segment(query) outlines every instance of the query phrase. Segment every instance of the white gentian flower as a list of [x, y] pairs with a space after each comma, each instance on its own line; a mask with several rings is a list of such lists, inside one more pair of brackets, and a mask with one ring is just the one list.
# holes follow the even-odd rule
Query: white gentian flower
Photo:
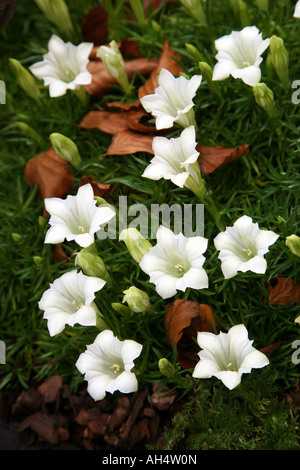
[[86, 351], [79, 356], [76, 365], [81, 374], [85, 374], [84, 378], [88, 383], [87, 391], [95, 401], [105, 398], [106, 392], [113, 393], [118, 390], [122, 393], [129, 393], [134, 392], [138, 389], [138, 384], [136, 376], [131, 370], [134, 366], [134, 361], [140, 354], [142, 349], [142, 345], [132, 340], [121, 341], [113, 335], [113, 332], [109, 330], [103, 330], [96, 338], [93, 344], [87, 346]]
[[93, 47], [93, 43], [84, 42], [76, 46], [69, 42], [65, 43], [56, 35], [52, 35], [48, 44], [48, 53], [43, 55], [43, 61], [38, 62], [29, 67], [32, 73], [38, 78], [44, 80], [44, 85], [49, 86], [49, 91], [50, 97], [58, 97], [64, 95], [68, 89], [73, 90], [78, 90], [81, 86], [90, 84], [92, 80], [92, 76], [87, 69], [87, 65], [89, 61], [89, 56]]
[[300, 18], [300, 0], [298, 0], [295, 6], [295, 8], [293, 16], [296, 18]]
[[218, 52], [216, 56], [218, 62], [215, 66], [213, 72], [212, 80], [223, 80], [227, 78], [231, 75], [234, 78], [241, 78], [246, 85], [253, 86], [261, 80], [261, 71], [259, 66], [264, 58], [260, 57], [269, 45], [270, 41], [269, 39], [262, 40], [262, 35], [256, 26], [248, 26], [240, 31], [232, 31], [231, 35], [226, 35], [220, 38], [215, 41], [215, 46]]
[[250, 217], [244, 215], [237, 220], [232, 227], [227, 227], [225, 231], [218, 234], [214, 240], [214, 243], [217, 250], [220, 250], [219, 257], [221, 261], [221, 268], [225, 278], [226, 279], [233, 277], [240, 271], [243, 272], [250, 271], [260, 274], [266, 273], [267, 263], [263, 256], [269, 251], [268, 247], [276, 242], [279, 236], [272, 231], [264, 230], [259, 229], [258, 223], [253, 223]]
[[266, 355], [256, 349], [252, 346], [253, 340], [248, 340], [248, 332], [246, 328], [243, 324], [232, 326], [227, 333], [220, 332], [218, 335], [208, 332], [198, 332], [197, 341], [202, 350], [198, 353], [200, 360], [196, 365], [192, 375], [196, 378], [211, 378], [213, 375], [223, 382], [225, 386], [231, 390], [240, 384], [242, 374], [246, 373], [250, 373], [252, 368], [262, 368], [270, 363]]
[[141, 176], [154, 180], [158, 180], [162, 178], [170, 180], [176, 185], [180, 187], [186, 187], [198, 194], [204, 195], [205, 190], [201, 178], [200, 167], [197, 161], [200, 153], [196, 150], [195, 131], [194, 126], [189, 126], [183, 130], [179, 137], [168, 139], [160, 136], [154, 137], [152, 147], [155, 154], [149, 165]]
[[75, 240], [76, 243], [82, 247], [86, 247], [94, 242], [94, 234], [99, 230], [101, 225], [105, 224], [115, 216], [115, 212], [112, 208], [105, 205], [97, 206], [92, 187], [89, 183], [78, 188], [77, 196], [68, 195], [66, 199], [56, 198], [45, 198], [45, 208], [51, 216], [49, 220], [50, 228], [46, 233], [45, 242], [53, 244], [60, 243], [66, 239], [68, 241]]
[[158, 76], [158, 80], [159, 86], [155, 89], [153, 94], [144, 96], [140, 100], [146, 111], [152, 113], [156, 118], [156, 129], [163, 129], [172, 127], [175, 122], [185, 127], [195, 124], [194, 107], [193, 99], [200, 84], [202, 79], [201, 75], [195, 75], [189, 80], [182, 76], [175, 78], [167, 69], [162, 69]]
[[150, 281], [156, 285], [156, 292], [163, 298], [169, 298], [176, 294], [177, 290], [184, 291], [189, 287], [196, 289], [208, 288], [208, 277], [202, 266], [205, 260], [203, 253], [206, 252], [208, 240], [200, 236], [190, 237], [186, 237], [180, 232], [177, 236], [169, 229], [163, 226], [159, 226], [156, 234], [157, 240], [157, 244], [153, 247], [149, 249], [148, 253], [144, 255], [140, 263], [141, 269], [150, 276]]
[[51, 284], [49, 289], [44, 292], [38, 304], [40, 309], [44, 311], [44, 319], [48, 320], [48, 328], [51, 337], [63, 331], [66, 325], [73, 326], [77, 323], [84, 326], [98, 326], [103, 328], [104, 324], [100, 313], [94, 301], [96, 292], [102, 289], [106, 282], [99, 278], [87, 276], [80, 271], [73, 270], [64, 274], [58, 278]]

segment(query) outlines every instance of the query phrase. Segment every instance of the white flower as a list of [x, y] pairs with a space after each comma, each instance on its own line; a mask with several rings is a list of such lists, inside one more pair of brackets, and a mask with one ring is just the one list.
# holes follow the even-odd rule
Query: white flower
[[136, 376], [131, 370], [134, 366], [134, 359], [140, 355], [142, 349], [142, 345], [132, 340], [121, 341], [113, 335], [113, 332], [109, 330], [103, 330], [96, 338], [93, 344], [87, 346], [86, 351], [80, 355], [76, 363], [78, 369], [83, 375], [88, 384], [87, 390], [94, 400], [100, 400], [104, 398], [107, 392], [112, 393], [117, 390], [123, 393], [130, 393], [136, 391], [138, 387]]
[[189, 287], [196, 289], [208, 288], [208, 277], [202, 266], [205, 260], [202, 254], [206, 251], [208, 240], [200, 236], [186, 238], [181, 232], [177, 236], [169, 229], [163, 226], [159, 226], [156, 234], [157, 240], [157, 245], [149, 249], [148, 253], [144, 255], [140, 263], [141, 269], [150, 276], [150, 281], [156, 285], [156, 291], [163, 299], [168, 298], [176, 294], [177, 290], [185, 291]]
[[197, 341], [202, 350], [198, 353], [200, 360], [196, 365], [192, 375], [196, 378], [209, 378], [214, 376], [223, 382], [225, 386], [231, 390], [240, 384], [242, 373], [250, 373], [252, 368], [262, 368], [270, 363], [266, 355], [252, 347], [253, 340], [248, 340], [248, 332], [244, 324], [232, 326], [227, 333], [220, 332], [218, 335], [208, 332], [198, 332]]
[[268, 246], [273, 245], [279, 236], [275, 232], [259, 229], [258, 223], [253, 223], [250, 217], [244, 215], [237, 220], [232, 227], [227, 227], [225, 231], [218, 234], [214, 240], [214, 243], [217, 250], [220, 250], [219, 257], [221, 261], [221, 268], [226, 279], [233, 277], [240, 271], [245, 272], [249, 270], [258, 274], [262, 274], [266, 272], [267, 264], [264, 255], [269, 251]]
[[104, 205], [97, 207], [92, 187], [89, 183], [80, 187], [76, 196], [68, 195], [66, 199], [56, 198], [45, 198], [45, 208], [51, 216], [49, 220], [50, 228], [46, 233], [45, 242], [53, 244], [60, 243], [65, 239], [68, 241], [75, 240], [76, 243], [82, 247], [86, 247], [94, 242], [94, 234], [99, 230], [101, 225], [105, 224], [116, 215], [113, 209]]
[[298, 0], [295, 6], [295, 8], [293, 16], [297, 18], [300, 18], [300, 0]]
[[159, 86], [155, 89], [153, 94], [144, 96], [140, 100], [146, 111], [152, 113], [156, 118], [156, 128], [159, 129], [169, 128], [173, 126], [174, 122], [178, 123], [184, 127], [194, 124], [194, 112], [193, 108], [194, 104], [192, 100], [202, 80], [202, 76], [195, 75], [189, 80], [182, 76], [175, 78], [167, 69], [162, 69], [158, 76], [158, 80]]
[[241, 79], [248, 85], [253, 86], [261, 80], [261, 71], [259, 66], [263, 60], [261, 54], [269, 47], [270, 39], [263, 40], [261, 34], [256, 26], [248, 26], [240, 31], [232, 31], [231, 35], [226, 35], [220, 38], [215, 41], [215, 46], [218, 52], [216, 56], [218, 62], [215, 66], [213, 72], [212, 80], [224, 80], [230, 76]]
[[51, 284], [49, 289], [44, 292], [38, 304], [40, 309], [45, 311], [43, 318], [48, 320], [48, 328], [51, 337], [63, 331], [66, 325], [73, 326], [77, 323], [86, 326], [93, 326], [103, 324], [100, 318], [100, 313], [94, 302], [95, 292], [99, 291], [105, 285], [105, 281], [99, 278], [87, 276], [80, 271], [73, 270], [64, 274], [58, 278]]
[[82, 85], [86, 85], [90, 84], [92, 80], [92, 76], [87, 69], [87, 65], [89, 61], [89, 56], [93, 47], [93, 43], [84, 42], [76, 46], [69, 42], [65, 43], [56, 35], [52, 35], [48, 44], [48, 53], [43, 55], [43, 61], [38, 62], [29, 67], [32, 73], [38, 78], [44, 80], [44, 85], [49, 86], [49, 93], [51, 97], [58, 97], [64, 95], [68, 89], [72, 90], [76, 90]]
[[194, 192], [202, 188], [202, 183], [199, 164], [197, 163], [199, 153], [196, 149], [195, 132], [194, 126], [189, 126], [183, 130], [179, 137], [169, 139], [162, 137], [154, 137], [152, 147], [155, 155], [142, 175], [143, 176], [153, 180], [158, 180], [162, 178], [170, 180], [176, 185], [180, 187], [187, 187]]

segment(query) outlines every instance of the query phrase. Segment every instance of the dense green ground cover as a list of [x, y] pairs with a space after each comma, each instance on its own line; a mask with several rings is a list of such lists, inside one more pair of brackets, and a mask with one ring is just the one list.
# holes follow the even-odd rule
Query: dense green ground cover
[[[97, 157], [107, 151], [111, 136], [99, 131], [81, 129], [75, 126], [91, 108], [92, 102], [84, 106], [70, 92], [61, 98], [51, 99], [41, 85], [45, 105], [41, 108], [20, 88], [9, 66], [8, 58], [16, 58], [26, 67], [39, 60], [52, 33], [61, 34], [30, 0], [23, 0], [11, 22], [0, 33], [1, 80], [6, 82], [6, 105], [0, 105], [0, 129], [1, 137], [0, 176], [1, 253], [0, 276], [1, 309], [0, 338], [6, 345], [6, 364], [0, 366], [1, 387], [11, 388], [19, 384], [24, 387], [58, 373], [77, 391], [86, 385], [74, 365], [79, 354], [95, 339], [95, 328], [68, 328], [61, 334], [51, 338], [37, 304], [48, 285], [66, 269], [52, 260], [53, 247], [43, 244], [48, 222], [42, 217], [43, 203], [36, 187], [31, 189], [25, 182], [24, 169], [28, 160], [50, 147], [49, 134], [59, 132], [76, 141], [83, 161], [80, 168], [72, 168], [76, 186], [83, 174], [88, 174], [102, 183], [113, 183], [116, 190], [106, 198], [109, 203], [117, 205], [119, 195], [127, 195], [129, 205], [140, 201], [148, 207], [153, 203], [197, 203], [197, 198], [164, 180], [156, 182], [140, 178], [149, 161], [149, 154], [139, 153], [134, 155]], [[234, 147], [246, 142], [251, 150], [249, 154], [217, 170], [206, 178], [207, 186], [212, 192], [225, 225], [230, 225], [243, 214], [249, 215], [263, 228], [274, 231], [281, 236], [267, 255], [268, 269], [264, 275], [240, 274], [231, 280], [224, 280], [213, 244], [209, 244], [206, 254], [206, 269], [211, 281], [209, 289], [189, 292], [184, 297], [199, 303], [208, 303], [227, 329], [238, 323], [244, 323], [258, 349], [278, 341], [281, 345], [271, 358], [269, 366], [262, 371], [254, 371], [242, 380], [246, 385], [233, 394], [214, 379], [205, 383], [207, 395], [216, 392], [216, 416], [220, 411], [220, 400], [226, 410], [234, 410], [238, 393], [247, 398], [250, 389], [260, 389], [260, 376], [267, 377], [272, 386], [263, 396], [275, 401], [299, 379], [299, 367], [292, 362], [292, 342], [299, 339], [299, 324], [294, 322], [300, 311], [297, 303], [271, 306], [265, 301], [270, 280], [279, 275], [300, 281], [299, 259], [285, 246], [285, 238], [292, 233], [299, 234], [299, 105], [292, 103], [292, 86], [284, 88], [267, 60], [262, 63], [262, 79], [272, 89], [279, 114], [277, 119], [269, 119], [265, 111], [255, 103], [251, 87], [231, 78], [219, 83], [220, 96], [212, 94], [206, 81], [199, 88], [195, 102], [195, 111], [202, 145]], [[176, 358], [169, 345], [163, 322], [165, 302], [157, 296], [147, 277], [129, 255], [124, 244], [114, 240], [105, 240], [101, 245], [101, 256], [109, 268], [113, 285], [103, 290], [99, 299], [101, 310], [113, 331], [122, 337], [134, 339], [144, 345], [145, 356], [139, 362], [139, 387], [148, 387], [155, 380], [162, 381], [178, 391], [180, 396], [198, 385], [176, 363]], [[207, 13], [211, 26], [209, 34], [194, 21], [179, 2], [169, 2], [160, 7], [143, 27], [126, 19], [122, 8], [110, 11], [110, 39], [120, 40], [126, 37], [137, 41], [141, 52], [145, 57], [159, 57], [165, 40], [181, 55], [183, 68], [188, 77], [199, 73], [198, 62], [184, 44], [192, 44], [212, 67], [215, 62], [214, 39], [244, 27], [238, 14], [234, 14], [227, 1], [206, 2]], [[293, 18], [294, 1], [271, 2], [268, 14], [262, 13], [252, 1], [247, 2], [251, 16], [250, 24], [255, 24], [267, 38], [274, 34], [283, 38], [290, 60], [290, 85], [300, 77], [299, 52], [299, 36], [300, 20]], [[111, 307], [111, 302], [122, 302], [123, 290], [134, 284], [147, 291], [155, 310], [154, 315], [137, 314], [129, 318], [119, 316]], [[77, 29], [79, 43], [81, 18], [99, 2], [78, 0], [70, 3], [71, 18]], [[296, 425], [287, 411], [279, 415], [283, 435], [289, 422], [292, 438], [285, 447], [296, 447]], [[176, 366], [177, 375], [167, 381], [156, 365], [161, 357], [166, 357]], [[205, 213], [205, 237], [212, 240], [219, 232], [210, 216]], [[114, 88], [100, 100], [91, 100], [99, 104], [124, 98], [121, 90]], [[40, 136], [34, 139], [21, 131], [18, 122], [27, 124]], [[243, 406], [245, 427], [250, 424], [254, 411]], [[70, 243], [63, 246], [69, 255], [77, 246]], [[255, 448], [256, 437], [250, 436], [251, 445], [240, 448]], [[222, 435], [216, 447], [228, 447]], [[136, 90], [144, 78], [137, 76], [135, 80]], [[267, 418], [277, 413], [268, 407]], [[272, 444], [274, 449], [281, 439], [279, 435]], [[264, 423], [256, 421], [258, 429], [263, 429]], [[205, 446], [200, 437], [196, 445]], [[174, 298], [184, 298], [180, 293]]]

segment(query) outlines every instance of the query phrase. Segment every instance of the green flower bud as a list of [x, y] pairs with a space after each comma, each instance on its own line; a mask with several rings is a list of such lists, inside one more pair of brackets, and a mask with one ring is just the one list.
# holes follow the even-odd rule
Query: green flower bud
[[170, 361], [165, 358], [161, 358], [158, 363], [158, 366], [161, 373], [167, 377], [170, 378], [175, 375], [175, 370], [174, 366], [170, 363]]
[[42, 264], [43, 262], [43, 258], [39, 256], [33, 256], [33, 260], [36, 265], [38, 266]]
[[21, 235], [17, 233], [11, 233], [12, 238], [15, 242], [19, 243], [22, 239], [23, 238], [22, 235]]
[[300, 257], [300, 237], [294, 234], [291, 235], [287, 237], [285, 243], [286, 245], [293, 254], [299, 257]]
[[134, 228], [129, 228], [127, 229], [123, 229], [119, 237], [119, 241], [124, 241], [129, 252], [135, 261], [139, 264], [143, 257], [149, 250], [152, 246], [150, 242], [144, 238], [138, 230]]
[[145, 18], [144, 7], [143, 3], [145, 3], [138, 0], [129, 0], [130, 5], [132, 9], [134, 16], [136, 19], [138, 23], [145, 23]]
[[75, 40], [76, 37], [73, 25], [70, 16], [68, 8], [64, 0], [35, 0], [35, 2], [48, 19], [50, 21], [56, 25], [59, 29], [65, 33], [70, 40]]
[[39, 144], [41, 147], [45, 147], [46, 145], [46, 143], [42, 136], [41, 136], [31, 127], [27, 124], [23, 122], [18, 121], [16, 124], [21, 131], [28, 137]]
[[20, 87], [33, 99], [37, 102], [40, 102], [42, 98], [40, 91], [36, 82], [34, 78], [28, 70], [16, 59], [10, 58], [9, 61], [11, 69], [15, 76]]
[[149, 297], [147, 293], [141, 290], [134, 286], [131, 286], [130, 288], [122, 292], [125, 294], [125, 295], [123, 299], [123, 303], [127, 302], [128, 305], [131, 310], [136, 313], [149, 311], [152, 309]]
[[132, 316], [132, 311], [126, 306], [121, 303], [111, 303], [112, 308], [118, 313], [126, 317], [128, 317]]
[[194, 45], [187, 43], [186, 42], [185, 46], [188, 52], [194, 57], [197, 62], [200, 62], [204, 60], [204, 57], [200, 52]]
[[61, 134], [57, 133], [52, 133], [49, 138], [54, 149], [57, 154], [63, 159], [68, 162], [72, 164], [76, 167], [80, 165], [81, 159], [78, 149], [77, 145], [69, 138]]
[[84, 274], [93, 277], [97, 277], [106, 281], [109, 281], [110, 279], [109, 275], [103, 260], [97, 253], [96, 248], [92, 245], [85, 248], [81, 249], [79, 253], [75, 256], [75, 264], [80, 266]]
[[267, 84], [261, 83], [257, 83], [253, 88], [253, 93], [257, 104], [261, 107], [267, 112], [270, 117], [274, 117], [278, 114], [277, 113], [276, 107], [274, 101], [274, 96], [272, 90], [265, 85]]
[[218, 85], [215, 81], [212, 81], [212, 77], [213, 73], [212, 69], [209, 64], [203, 61], [202, 61], [200, 62], [199, 63], [199, 69], [210, 88], [213, 93], [219, 95], [220, 93]]
[[273, 66], [282, 84], [287, 88], [289, 85], [289, 56], [287, 51], [284, 45], [282, 38], [273, 35], [270, 39], [270, 52]]
[[180, 0], [184, 7], [186, 7], [191, 15], [192, 16], [198, 21], [200, 25], [205, 26], [207, 26], [207, 20], [206, 16], [201, 0]]
[[112, 40], [109, 44], [109, 46], [100, 46], [97, 51], [97, 55], [102, 61], [105, 67], [109, 73], [120, 85], [124, 90], [127, 94], [132, 90], [129, 83], [124, 60], [117, 44], [115, 40]]

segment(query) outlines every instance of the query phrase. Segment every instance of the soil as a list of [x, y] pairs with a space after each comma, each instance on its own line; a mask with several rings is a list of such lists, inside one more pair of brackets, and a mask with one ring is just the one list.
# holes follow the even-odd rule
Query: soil
[[112, 395], [108, 394], [104, 399], [96, 402], [84, 391], [79, 394], [71, 394], [68, 384], [64, 384], [59, 375], [55, 375], [38, 386], [16, 392], [8, 391], [0, 391], [0, 450], [149, 450], [149, 446], [156, 449], [164, 448], [163, 429], [170, 424], [174, 415], [180, 408], [180, 404], [175, 402], [176, 395], [173, 393], [165, 394], [165, 390], [159, 390], [159, 384], [153, 384], [152, 394], [145, 391], [127, 395], [116, 393]]

